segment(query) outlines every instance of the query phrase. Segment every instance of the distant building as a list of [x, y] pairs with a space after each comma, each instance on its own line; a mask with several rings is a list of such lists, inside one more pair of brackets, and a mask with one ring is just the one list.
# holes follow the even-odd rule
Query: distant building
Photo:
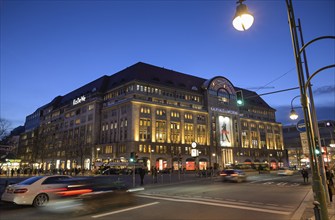
[[25, 132], [24, 126], [19, 126], [11, 131], [10, 135], [9, 135], [4, 139], [2, 140], [2, 144], [0, 144], [0, 173], [1, 175], [2, 171], [6, 172], [13, 168], [14, 169], [16, 169], [20, 167], [20, 162], [22, 161], [18, 159], [18, 154], [17, 156], [19, 144], [20, 134]]
[[[302, 168], [301, 167], [309, 166], [309, 149], [307, 143], [307, 139], [305, 139], [302, 133], [298, 131], [296, 124], [292, 125], [283, 127], [283, 133], [285, 149], [287, 149], [288, 153], [289, 165], [292, 167]], [[335, 136], [335, 129], [334, 124], [335, 126], [335, 121], [331, 120], [324, 120], [318, 121], [318, 125], [320, 136], [320, 140], [322, 147], [323, 155], [325, 163], [332, 163], [335, 159], [333, 150], [335, 146], [334, 140]], [[305, 148], [303, 145], [301, 140], [305, 140]]]
[[[211, 79], [205, 79], [139, 62], [110, 76], [103, 76], [63, 96], [59, 96], [26, 118], [26, 132], [21, 135], [19, 151], [23, 166], [30, 166], [46, 169], [62, 169], [81, 168], [89, 170], [103, 163], [116, 162], [128, 162], [131, 155], [136, 155], [138, 161], [142, 162], [149, 167], [155, 166], [161, 170], [167, 168], [192, 170], [199, 169], [207, 169], [212, 166], [221, 167], [237, 164], [267, 164], [273, 168], [284, 165], [287, 159], [284, 149], [282, 131], [282, 125], [275, 120], [275, 110], [254, 92], [233, 86], [231, 82], [224, 77], [218, 76]], [[236, 106], [236, 94], [237, 90], [242, 90], [245, 101], [244, 106]]]

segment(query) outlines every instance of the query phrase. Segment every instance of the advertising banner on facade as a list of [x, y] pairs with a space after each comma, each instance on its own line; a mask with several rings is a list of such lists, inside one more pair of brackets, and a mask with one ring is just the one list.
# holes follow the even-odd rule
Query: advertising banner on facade
[[219, 131], [220, 139], [220, 146], [227, 147], [233, 146], [232, 145], [232, 134], [231, 130], [232, 126], [232, 122], [230, 118], [229, 117], [219, 116], [219, 125], [220, 133]]

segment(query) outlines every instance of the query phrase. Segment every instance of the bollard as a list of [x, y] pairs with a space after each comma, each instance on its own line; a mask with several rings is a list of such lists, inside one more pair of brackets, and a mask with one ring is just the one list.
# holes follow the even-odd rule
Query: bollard
[[318, 201], [314, 201], [313, 203], [314, 207], [313, 209], [314, 209], [315, 220], [321, 220], [321, 214], [320, 203]]

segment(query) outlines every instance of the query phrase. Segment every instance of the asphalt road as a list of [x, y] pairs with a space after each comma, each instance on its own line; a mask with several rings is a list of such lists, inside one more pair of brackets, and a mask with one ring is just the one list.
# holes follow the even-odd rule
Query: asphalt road
[[58, 219], [62, 218], [71, 219], [110, 219], [125, 220], [134, 219], [139, 220], [176, 219], [180, 220], [201, 219], [210, 220], [219, 219], [223, 220], [238, 219], [254, 219], [260, 220], [264, 219], [283, 220], [288, 220], [292, 218], [311, 187], [310, 184], [304, 184], [300, 175], [285, 177], [265, 174], [267, 175], [261, 175], [249, 176], [247, 182], [241, 183], [234, 183], [222, 182], [218, 179], [202, 178], [195, 178], [173, 184], [174, 183], [144, 185], [145, 189], [135, 194], [131, 201], [121, 204], [117, 203], [112, 205], [106, 200], [102, 202], [98, 200], [94, 202], [99, 205], [89, 206], [81, 206], [80, 211], [68, 206], [51, 206], [46, 209], [37, 209], [32, 207], [9, 205], [5, 205], [1, 204], [0, 211], [0, 219], [24, 219], [31, 220]]

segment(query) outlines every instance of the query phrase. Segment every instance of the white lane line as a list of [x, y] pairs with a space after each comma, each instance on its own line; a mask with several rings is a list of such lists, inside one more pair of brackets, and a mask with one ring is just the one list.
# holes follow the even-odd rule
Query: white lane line
[[152, 202], [154, 203], [150, 203], [142, 205], [129, 208], [115, 211], [101, 214], [92, 216], [92, 218], [98, 218], [106, 216], [115, 214], [128, 211], [141, 208], [153, 205], [159, 204], [159, 202]]
[[248, 210], [262, 212], [276, 214], [286, 215], [290, 215], [291, 213], [291, 212], [275, 210], [266, 209], [268, 210], [266, 210], [262, 208], [250, 207], [238, 205], [225, 204], [219, 203], [192, 200], [178, 199], [171, 198], [157, 197], [146, 195], [136, 195], [139, 197], [149, 198], [156, 199], [171, 201], [180, 202], [190, 203], [194, 203], [208, 205], [214, 206], [225, 207], [231, 208]]
[[254, 183], [268, 181], [279, 179], [282, 177], [273, 177], [271, 178], [264, 179], [258, 180], [256, 180], [249, 183]]

